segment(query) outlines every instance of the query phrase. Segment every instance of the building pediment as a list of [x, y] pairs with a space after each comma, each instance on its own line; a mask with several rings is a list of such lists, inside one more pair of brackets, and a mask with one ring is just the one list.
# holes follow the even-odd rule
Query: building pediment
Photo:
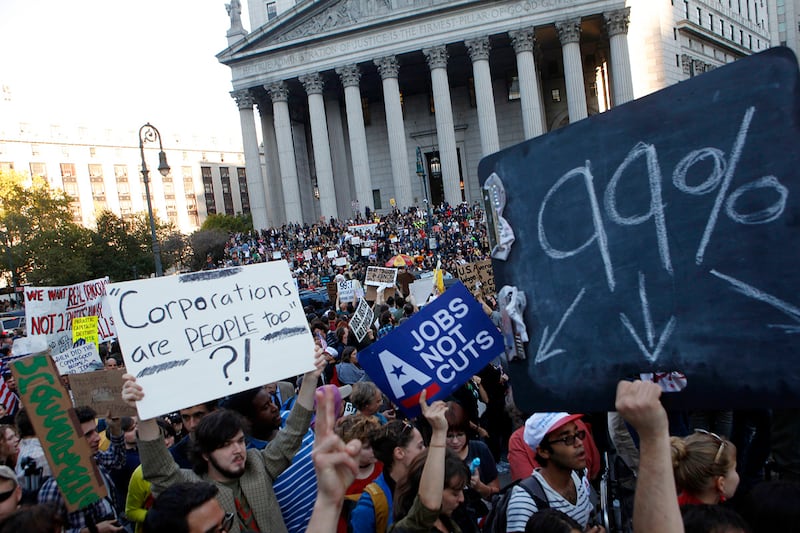
[[245, 58], [272, 52], [279, 49], [302, 45], [357, 31], [362, 29], [395, 22], [400, 19], [421, 16], [444, 7], [449, 8], [479, 2], [475, 0], [320, 0], [304, 2], [261, 27], [253, 30], [250, 34], [217, 55], [221, 63], [230, 64]]

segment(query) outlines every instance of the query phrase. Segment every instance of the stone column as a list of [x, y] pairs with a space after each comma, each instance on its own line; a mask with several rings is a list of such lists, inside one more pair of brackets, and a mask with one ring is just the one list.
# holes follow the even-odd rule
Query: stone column
[[406, 138], [398, 80], [400, 64], [394, 55], [374, 60], [374, 64], [378, 67], [382, 82], [392, 173], [396, 201], [399, 208], [404, 209], [412, 205], [412, 194]]
[[575, 18], [555, 23], [562, 49], [569, 116], [570, 123], [576, 122], [588, 116], [585, 87], [580, 46], [581, 18]]
[[372, 210], [374, 210], [368, 152], [361, 100], [361, 95], [359, 86], [361, 73], [357, 65], [349, 65], [335, 69], [344, 87], [347, 120], [356, 197], [362, 207], [367, 206]]
[[279, 226], [285, 222], [282, 187], [278, 157], [278, 150], [274, 126], [273, 106], [270, 100], [265, 97], [257, 101], [261, 125], [264, 158], [262, 169], [269, 227]]
[[447, 71], [448, 54], [445, 45], [423, 50], [431, 73], [439, 154], [441, 164], [445, 199], [452, 207], [461, 203], [460, 179], [457, 157], [454, 126], [451, 101]]
[[466, 41], [465, 44], [472, 61], [477, 108], [482, 152], [483, 156], [499, 151], [499, 142], [493, 89], [489, 62], [490, 44], [488, 36]]
[[288, 88], [285, 82], [279, 81], [265, 86], [273, 103], [274, 125], [278, 150], [278, 156], [283, 193], [285, 214], [287, 223], [298, 223], [303, 221], [292, 133], [288, 104]]
[[324, 100], [322, 95], [323, 87], [323, 81], [321, 75], [317, 73], [313, 73], [299, 77], [307, 93], [312, 137], [313, 150], [315, 162], [317, 185], [319, 191], [320, 215], [326, 219], [338, 217], [335, 195], [330, 149]]
[[254, 109], [255, 99], [250, 91], [246, 90], [232, 91], [231, 95], [235, 100], [239, 110], [245, 160], [248, 194], [253, 225], [256, 230], [269, 228], [264, 184], [261, 169], [259, 149], [256, 131]]
[[544, 110], [542, 106], [541, 88], [535, 62], [534, 49], [536, 43], [534, 29], [531, 27], [509, 32], [513, 47], [516, 54], [517, 68], [519, 79], [521, 110], [525, 140], [543, 134], [546, 130], [546, 123]]
[[630, 59], [627, 37], [629, 21], [630, 7], [605, 13], [604, 16], [610, 41], [612, 93], [614, 106], [623, 104], [634, 99]]

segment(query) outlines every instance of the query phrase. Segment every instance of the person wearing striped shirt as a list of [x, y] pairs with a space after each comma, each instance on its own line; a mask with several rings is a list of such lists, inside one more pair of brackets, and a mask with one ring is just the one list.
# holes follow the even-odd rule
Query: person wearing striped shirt
[[[584, 530], [590, 533], [599, 533], [604, 530], [599, 526], [587, 528], [593, 513], [593, 505], [590, 499], [591, 489], [586, 471], [586, 453], [583, 444], [587, 432], [579, 430], [575, 421], [583, 415], [563, 413], [536, 413], [526, 421], [524, 435], [525, 443], [536, 451], [536, 458], [541, 467], [535, 470], [532, 475], [542, 486], [549, 508], [563, 512], [578, 522]], [[524, 487], [518, 485], [512, 489], [507, 511], [507, 533], [524, 532], [529, 518], [540, 510], [535, 500]]]

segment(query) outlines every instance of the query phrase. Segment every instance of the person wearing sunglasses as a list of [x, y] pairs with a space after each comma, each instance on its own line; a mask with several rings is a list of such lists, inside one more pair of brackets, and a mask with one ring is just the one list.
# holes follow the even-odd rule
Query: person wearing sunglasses
[[[560, 511], [577, 521], [584, 530], [591, 533], [603, 532], [603, 528], [599, 526], [587, 527], [594, 519], [594, 510], [590, 499], [591, 489], [586, 470], [586, 452], [582, 441], [587, 438], [587, 431], [578, 428], [576, 421], [583, 415], [561, 413], [535, 413], [526, 422], [524, 432], [524, 440], [529, 447], [536, 452], [536, 460], [541, 467], [533, 471], [532, 478], [540, 484], [547, 499], [546, 507]], [[543, 499], [538, 503], [525, 487], [520, 484], [513, 488], [507, 511], [507, 533], [523, 532], [530, 517], [545, 506]]]
[[676, 484], [679, 490], [678, 499], [680, 505], [707, 504], [715, 504], [723, 502], [733, 496], [739, 484], [739, 477], [736, 471], [736, 447], [728, 440], [716, 434], [700, 429], [695, 429], [694, 433], [684, 438], [672, 437], [670, 440], [673, 468]]
[[0, 522], [1, 522], [16, 512], [19, 506], [20, 501], [22, 497], [22, 490], [18, 482], [15, 472], [8, 466], [2, 465], [0, 468]]
[[155, 501], [144, 521], [144, 533], [230, 533], [236, 515], [232, 513], [226, 513], [217, 500], [218, 489], [216, 485], [208, 482], [183, 482], [168, 487]]

